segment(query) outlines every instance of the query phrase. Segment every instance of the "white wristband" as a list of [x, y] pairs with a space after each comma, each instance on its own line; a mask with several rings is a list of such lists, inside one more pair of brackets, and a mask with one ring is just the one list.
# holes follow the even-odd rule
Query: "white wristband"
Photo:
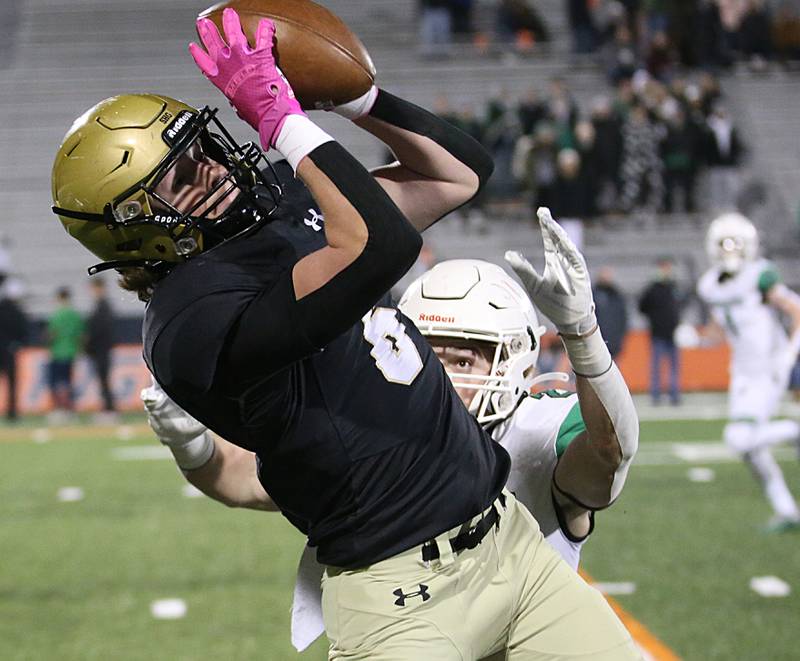
[[214, 441], [210, 433], [207, 431], [181, 445], [164, 443], [171, 451], [178, 466], [184, 471], [193, 470], [201, 467], [209, 461], [214, 453], [215, 445]]
[[610, 353], [599, 329], [581, 338], [560, 336], [574, 371], [578, 375], [591, 378], [603, 374], [608, 371], [613, 363]]
[[378, 95], [378, 90], [377, 86], [373, 85], [366, 93], [359, 97], [350, 101], [335, 107], [331, 110], [337, 114], [348, 119], [353, 120], [358, 119], [368, 114], [372, 108]]
[[293, 114], [286, 117], [282, 126], [278, 137], [275, 142], [275, 147], [287, 160], [296, 173], [300, 160], [321, 145], [334, 139], [313, 122], [306, 115]]

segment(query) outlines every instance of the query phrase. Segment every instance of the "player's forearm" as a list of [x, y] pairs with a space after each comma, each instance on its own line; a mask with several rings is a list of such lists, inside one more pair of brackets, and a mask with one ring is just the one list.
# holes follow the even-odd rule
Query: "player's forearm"
[[437, 116], [409, 102], [380, 89], [370, 113], [356, 120], [357, 124], [377, 137], [389, 146], [398, 159], [398, 163], [377, 169], [373, 173], [415, 226], [421, 231], [447, 213], [469, 201], [487, 181], [493, 170], [493, 163], [489, 154], [476, 140]]
[[[582, 416], [587, 428], [585, 443], [577, 445], [573, 451], [582, 453], [580, 472], [590, 471], [592, 480], [574, 479], [574, 489], [580, 489], [587, 500], [576, 499], [589, 505], [591, 509], [607, 506], [618, 496], [624, 485], [629, 467], [638, 447], [639, 424], [638, 417], [628, 388], [618, 368], [611, 358], [598, 328], [584, 338], [562, 338], [572, 365], [577, 375], [577, 386]], [[559, 482], [567, 493], [575, 494]]]
[[587, 429], [588, 441], [593, 453], [605, 464], [616, 469], [622, 461], [622, 454], [613, 423], [596, 392], [586, 377], [578, 376], [576, 380], [576, 388], [580, 404], [581, 414]]
[[321, 348], [356, 322], [383, 296], [412, 265], [421, 247], [421, 237], [377, 182], [349, 153], [336, 143], [328, 143], [309, 153], [310, 164], [303, 163], [298, 171], [314, 195], [325, 215], [327, 246], [301, 259], [294, 267], [292, 274], [297, 303], [294, 313], [294, 323], [312, 344]]
[[220, 438], [216, 438], [214, 454], [206, 464], [194, 470], [183, 470], [184, 475], [189, 482], [206, 495], [230, 507], [275, 511], [279, 510], [266, 492], [257, 477], [255, 455]]

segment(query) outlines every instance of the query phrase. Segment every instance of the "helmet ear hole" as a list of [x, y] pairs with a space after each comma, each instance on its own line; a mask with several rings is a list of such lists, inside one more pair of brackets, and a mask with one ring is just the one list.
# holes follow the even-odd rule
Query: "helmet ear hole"
[[156, 244], [155, 247], [156, 251], [162, 254], [166, 253], [167, 252], [167, 248], [162, 244]]

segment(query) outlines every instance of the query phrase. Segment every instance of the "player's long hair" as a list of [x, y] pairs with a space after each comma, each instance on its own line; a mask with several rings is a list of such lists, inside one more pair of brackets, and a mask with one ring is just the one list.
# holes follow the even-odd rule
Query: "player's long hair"
[[125, 290], [135, 292], [140, 301], [144, 302], [148, 302], [152, 296], [155, 284], [167, 274], [165, 273], [158, 273], [143, 267], [129, 267], [117, 270], [120, 276], [118, 282], [119, 286]]

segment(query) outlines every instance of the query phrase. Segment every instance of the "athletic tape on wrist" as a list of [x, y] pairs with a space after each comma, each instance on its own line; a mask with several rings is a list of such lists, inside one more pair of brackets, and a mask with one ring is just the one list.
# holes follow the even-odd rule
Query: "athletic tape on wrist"
[[372, 108], [378, 95], [378, 87], [372, 84], [372, 87], [363, 95], [353, 100], [333, 108], [333, 112], [352, 121], [368, 114]]
[[275, 147], [284, 157], [296, 173], [300, 161], [312, 151], [324, 143], [333, 141], [333, 138], [304, 115], [293, 114], [286, 117], [280, 130], [280, 134], [275, 142]]
[[611, 503], [615, 500], [623, 488], [629, 467], [638, 447], [639, 427], [638, 416], [631, 395], [622, 375], [615, 363], [611, 362], [611, 366], [606, 372], [598, 376], [586, 378], [588, 382], [605, 409], [611, 421], [621, 450], [622, 460], [614, 475], [610, 495]]
[[575, 336], [561, 335], [561, 340], [565, 348], [574, 372], [578, 375], [590, 378], [601, 375], [607, 372], [613, 363], [610, 353], [598, 328], [588, 335], [579, 337]]
[[214, 441], [209, 432], [207, 430], [198, 436], [183, 444], [179, 445], [165, 444], [170, 449], [179, 468], [185, 471], [193, 470], [201, 467], [209, 461], [214, 453], [215, 445]]

